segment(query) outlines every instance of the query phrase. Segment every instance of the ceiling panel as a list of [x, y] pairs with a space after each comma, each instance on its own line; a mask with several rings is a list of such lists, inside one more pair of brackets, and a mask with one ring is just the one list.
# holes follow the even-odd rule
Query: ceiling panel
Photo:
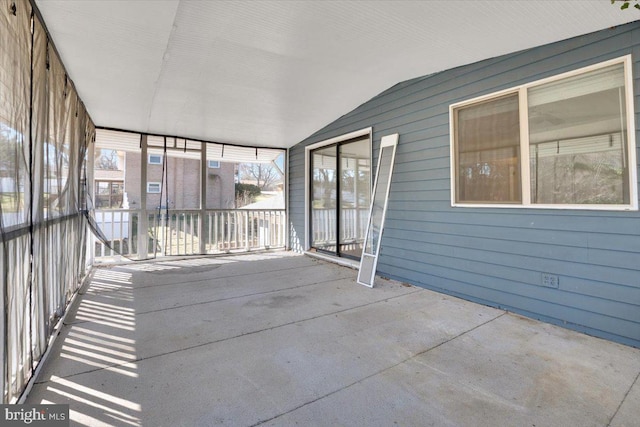
[[523, 1], [475, 0], [445, 1], [193, 1], [181, 0], [155, 1], [102, 1], [36, 0], [70, 75], [96, 124], [101, 126], [220, 142], [287, 148], [399, 81], [628, 22], [639, 18], [635, 10], [622, 11], [605, 0], [556, 1], [536, 0]]

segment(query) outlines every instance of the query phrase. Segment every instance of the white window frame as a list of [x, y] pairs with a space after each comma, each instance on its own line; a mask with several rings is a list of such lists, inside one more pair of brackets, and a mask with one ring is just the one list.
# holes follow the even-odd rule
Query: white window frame
[[208, 160], [207, 163], [207, 167], [211, 169], [215, 169], [220, 168], [220, 161], [214, 160]]
[[[556, 209], [585, 210], [619, 210], [623, 211], [638, 210], [638, 191], [635, 122], [632, 61], [631, 54], [622, 57], [606, 61], [529, 83], [449, 105], [450, 139], [450, 163], [451, 207], [480, 208], [513, 208]], [[627, 151], [629, 166], [629, 182], [630, 204], [547, 204], [531, 203], [530, 169], [528, 115], [528, 89], [559, 80], [618, 64], [624, 64], [627, 132]], [[520, 148], [520, 163], [522, 203], [472, 203], [456, 202], [457, 179], [456, 175], [455, 120], [455, 110], [464, 107], [495, 99], [512, 94], [519, 94]]]
[[[363, 136], [368, 135], [369, 139], [370, 159], [373, 159], [372, 150], [372, 142], [373, 128], [369, 127], [355, 131], [309, 145], [305, 147], [305, 224], [304, 251], [309, 251], [311, 244], [309, 240], [310, 229], [311, 225], [309, 221], [311, 211], [310, 200], [310, 182], [311, 152], [315, 149], [353, 139]], [[330, 257], [333, 259], [339, 259], [344, 264], [356, 267], [359, 265], [358, 261], [342, 258]]]
[[[159, 182], [147, 182], [147, 193], [152, 194], [159, 194], [161, 191], [161, 183]], [[157, 191], [152, 191], [152, 187], [156, 187], [157, 185]]]
[[[162, 155], [160, 154], [148, 154], [148, 164], [157, 165], [161, 165], [162, 163]], [[158, 161], [152, 161], [152, 158], [158, 158]]]

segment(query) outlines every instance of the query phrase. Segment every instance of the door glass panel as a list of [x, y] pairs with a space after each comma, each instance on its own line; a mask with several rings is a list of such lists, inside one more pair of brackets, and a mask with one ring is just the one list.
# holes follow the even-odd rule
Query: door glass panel
[[336, 168], [337, 164], [337, 147], [336, 145], [312, 151], [312, 183], [311, 206], [312, 233], [311, 240], [311, 246], [317, 249], [336, 253], [337, 251], [337, 174]]
[[358, 258], [361, 256], [367, 222], [367, 218], [370, 204], [370, 161], [369, 138], [340, 145], [340, 219], [340, 255]]

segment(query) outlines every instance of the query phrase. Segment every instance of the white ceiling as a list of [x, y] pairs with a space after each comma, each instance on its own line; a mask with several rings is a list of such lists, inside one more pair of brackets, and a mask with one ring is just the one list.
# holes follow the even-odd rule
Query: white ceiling
[[461, 65], [640, 19], [640, 12], [633, 8], [622, 11], [608, 0], [550, 0], [336, 1], [200, 1], [178, 0], [145, 1], [85, 0], [35, 0], [70, 75], [96, 125], [142, 132], [173, 135], [220, 142], [276, 147], [290, 147], [397, 82]]

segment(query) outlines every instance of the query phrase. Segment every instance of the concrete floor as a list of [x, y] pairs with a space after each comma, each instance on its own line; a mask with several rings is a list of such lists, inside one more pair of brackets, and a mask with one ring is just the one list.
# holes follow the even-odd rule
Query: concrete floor
[[72, 309], [26, 403], [70, 403], [72, 425], [209, 426], [213, 425], [264, 426], [636, 426], [640, 425], [640, 349], [628, 347], [422, 289], [378, 278], [374, 290], [355, 284], [357, 271], [308, 257], [283, 252], [148, 263], [99, 269]]

